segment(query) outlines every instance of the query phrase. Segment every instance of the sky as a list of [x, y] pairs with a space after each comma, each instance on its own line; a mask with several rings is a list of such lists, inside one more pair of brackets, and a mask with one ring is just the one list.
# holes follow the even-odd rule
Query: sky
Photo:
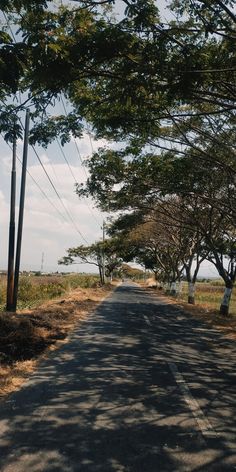
[[[102, 237], [102, 225], [103, 219], [107, 215], [102, 215], [90, 200], [80, 200], [75, 192], [75, 181], [71, 174], [71, 171], [79, 183], [85, 182], [86, 178], [85, 167], [81, 162], [74, 140], [63, 148], [66, 157], [70, 164], [70, 170], [62, 155], [61, 149], [56, 143], [48, 147], [47, 151], [37, 148], [38, 153], [65, 206], [68, 210], [75, 224], [73, 224], [47, 178], [31, 147], [29, 147], [28, 168], [31, 175], [37, 182], [49, 200], [43, 194], [27, 173], [27, 179], [25, 205], [24, 232], [22, 246], [22, 261], [21, 268], [25, 270], [40, 270], [42, 256], [44, 252], [44, 271], [62, 270], [61, 265], [58, 269], [57, 262], [65, 253], [67, 248], [94, 242]], [[0, 231], [1, 237], [0, 268], [5, 270], [7, 262], [7, 254], [8, 236], [10, 189], [12, 151], [1, 138], [0, 147], [1, 158], [0, 163]], [[85, 135], [82, 139], [76, 140], [80, 155], [84, 159], [91, 154], [91, 145], [89, 137]], [[18, 216], [18, 208], [20, 185], [20, 164], [17, 162], [17, 202], [16, 213]], [[17, 149], [17, 155], [22, 160], [23, 143], [18, 140]], [[95, 151], [99, 146], [104, 145], [103, 141], [93, 142], [93, 147]], [[77, 269], [74, 265], [73, 270], [82, 271], [86, 269], [81, 265]], [[78, 233], [77, 228], [84, 238]]]
[[[57, 142], [50, 145], [46, 151], [39, 147], [35, 147], [44, 164], [45, 168], [59, 193], [64, 205], [68, 210], [75, 224], [72, 223], [58, 197], [55, 193], [37, 159], [33, 149], [29, 146], [28, 165], [28, 170], [43, 191], [43, 194], [29, 175], [27, 175], [24, 224], [21, 263], [21, 270], [41, 270], [42, 254], [44, 259], [43, 266], [43, 272], [62, 271], [94, 272], [96, 268], [92, 266], [81, 264], [67, 267], [58, 265], [58, 260], [65, 255], [67, 248], [97, 241], [102, 238], [102, 222], [109, 215], [104, 215], [95, 207], [95, 203], [90, 200], [80, 200], [75, 192], [75, 180], [80, 183], [85, 182], [88, 172], [85, 165], [80, 163], [91, 157], [92, 151], [107, 144], [105, 140], [93, 141], [85, 133], [82, 139], [74, 139], [63, 147], [64, 154], [69, 162], [70, 169], [65, 161], [60, 148]], [[9, 220], [11, 171], [12, 151], [1, 137], [0, 139], [0, 269], [7, 269]], [[215, 268], [207, 262], [202, 267], [200, 275], [209, 277], [216, 276]], [[16, 215], [18, 215], [18, 208], [20, 185], [20, 165], [17, 160], [17, 200]], [[17, 155], [22, 160], [23, 142], [19, 140], [17, 144]], [[164, 8], [166, 1], [157, 2], [164, 16], [169, 15]], [[118, 1], [117, 12], [121, 11]], [[81, 232], [82, 236], [77, 232]]]

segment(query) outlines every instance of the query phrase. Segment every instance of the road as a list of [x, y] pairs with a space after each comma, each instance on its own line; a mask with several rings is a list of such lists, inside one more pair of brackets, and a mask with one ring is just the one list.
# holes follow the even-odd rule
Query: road
[[37, 371], [23, 387], [0, 406], [0, 471], [5, 472], [105, 472], [226, 471], [236, 471], [236, 378], [235, 373], [236, 343], [226, 339], [217, 331], [183, 313], [177, 306], [170, 305], [146, 292], [134, 284], [124, 283], [111, 294], [86, 321], [79, 325], [65, 345], [42, 362]]

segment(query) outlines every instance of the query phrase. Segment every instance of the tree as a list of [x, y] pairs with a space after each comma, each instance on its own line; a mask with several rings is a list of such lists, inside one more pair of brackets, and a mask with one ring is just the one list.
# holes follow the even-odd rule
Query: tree
[[112, 276], [115, 269], [119, 268], [122, 262], [121, 258], [116, 254], [117, 248], [115, 240], [110, 239], [103, 242], [97, 242], [89, 246], [82, 245], [74, 248], [69, 248], [67, 251], [67, 255], [60, 259], [58, 263], [62, 265], [66, 265], [82, 263], [94, 265], [98, 268], [100, 279], [102, 286], [105, 282], [105, 276], [109, 276], [112, 281]]
[[[182, 259], [188, 275], [189, 287], [193, 293], [193, 288], [190, 284], [196, 281], [197, 271], [191, 281], [190, 271], [194, 258], [197, 258], [197, 270], [201, 261], [206, 257], [208, 253], [212, 255], [211, 260], [217, 261], [216, 266], [220, 276], [223, 277], [227, 291], [234, 282], [233, 270], [228, 271], [225, 266], [226, 260], [223, 253], [220, 258], [217, 255], [219, 251], [219, 241], [223, 241], [221, 247], [226, 248], [224, 241], [230, 233], [231, 249], [225, 255], [231, 253], [234, 242], [235, 214], [235, 177], [224, 163], [223, 150], [218, 150], [217, 159], [211, 159], [207, 142], [205, 151], [202, 142], [202, 150], [207, 155], [200, 168], [194, 152], [185, 152], [183, 156], [168, 153], [155, 154], [150, 152], [138, 154], [132, 158], [123, 151], [102, 150], [92, 157], [89, 165], [91, 174], [85, 189], [78, 189], [78, 193], [83, 195], [87, 193], [93, 196], [103, 209], [130, 211], [134, 210], [151, 215], [158, 207], [172, 222], [172, 227], [182, 227], [181, 231], [189, 236], [190, 247], [186, 244], [186, 259]], [[189, 293], [189, 300], [194, 294]], [[191, 247], [191, 257], [188, 251]], [[233, 167], [233, 158], [230, 163]], [[215, 146], [213, 150], [215, 154]]]
[[[124, 7], [124, 17], [115, 20], [113, 8], [116, 2], [111, 0], [97, 1], [73, 1], [71, 7], [52, 8], [52, 2], [20, 0], [4, 0], [1, 5], [2, 11], [8, 16], [11, 23], [16, 24], [20, 34], [14, 36], [3, 28], [1, 34], [1, 79], [2, 98], [8, 98], [19, 91], [30, 94], [20, 105], [7, 104], [5, 110], [5, 122], [8, 116], [21, 110], [27, 105], [36, 106], [31, 118], [37, 123], [31, 141], [41, 138], [46, 144], [56, 136], [56, 128], [63, 128], [63, 141], [69, 139], [69, 131], [80, 133], [84, 118], [91, 122], [99, 135], [126, 137], [137, 134], [147, 139], [155, 134], [161, 122], [170, 116], [187, 116], [192, 113], [186, 106], [195, 104], [194, 115], [220, 115], [222, 110], [230, 115], [235, 108], [235, 86], [232, 72], [235, 66], [234, 39], [235, 15], [231, 9], [234, 2], [214, 2], [214, 6], [207, 0], [200, 2], [196, 1], [172, 2], [172, 10], [178, 14], [178, 22], [171, 21], [164, 25], [153, 0], [122, 0]], [[73, 106], [68, 126], [64, 125], [65, 116], [47, 116], [45, 111], [63, 92]], [[218, 70], [222, 80], [218, 81]]]
[[[189, 287], [188, 303], [194, 303], [195, 284], [201, 263], [206, 258], [208, 253], [204, 245], [204, 239], [199, 230], [193, 227], [188, 220], [189, 214], [185, 214], [185, 222], [183, 216], [186, 210], [181, 200], [172, 198], [158, 203], [155, 208], [147, 214], [141, 211], [128, 214], [120, 217], [113, 222], [112, 229], [112, 234], [121, 234], [126, 246], [126, 260], [136, 260], [147, 268], [153, 271], [156, 280], [167, 283], [175, 292], [176, 281], [180, 281], [185, 270]], [[193, 270], [193, 263], [196, 264]]]
[[118, 276], [124, 278], [124, 277], [127, 278], [137, 280], [143, 279], [143, 278], [145, 275], [144, 271], [135, 267], [131, 267], [129, 264], [123, 263], [120, 268], [118, 272]]
[[[31, 138], [32, 143], [38, 141], [46, 145], [60, 133], [64, 142], [68, 140], [71, 132], [76, 136], [80, 136], [86, 103], [93, 101], [93, 106], [97, 106], [93, 94], [94, 85], [114, 81], [121, 84], [128, 72], [132, 75], [136, 63], [136, 59], [141, 53], [157, 11], [152, 0], [145, 1], [137, 0], [134, 5], [127, 1], [123, 1], [125, 7], [124, 18], [120, 21], [113, 19], [108, 7], [112, 7], [114, 1], [74, 1], [73, 5], [56, 9], [52, 2], [19, 0], [11, 2], [5, 0], [0, 6], [7, 24], [0, 32], [1, 47], [0, 52], [0, 73], [1, 95], [3, 106], [0, 118], [4, 125], [1, 129], [6, 132], [6, 139], [12, 139], [10, 135], [13, 131], [11, 124], [13, 114], [17, 121], [19, 113], [27, 107], [33, 106], [31, 117], [35, 125]], [[62, 92], [76, 104], [68, 119], [64, 115], [48, 116], [47, 112]], [[16, 99], [18, 91], [24, 96], [21, 103], [11, 103], [11, 98]], [[14, 35], [14, 23], [18, 31]], [[140, 34], [142, 27], [144, 39]], [[18, 125], [19, 136], [21, 127]]]
[[58, 264], [62, 265], [79, 264], [83, 263], [93, 265], [97, 267], [99, 271], [100, 280], [102, 285], [105, 283], [104, 276], [103, 268], [102, 251], [102, 243], [95, 243], [90, 246], [86, 246], [82, 245], [74, 248], [69, 248], [67, 251], [67, 255], [62, 258], [58, 261]]

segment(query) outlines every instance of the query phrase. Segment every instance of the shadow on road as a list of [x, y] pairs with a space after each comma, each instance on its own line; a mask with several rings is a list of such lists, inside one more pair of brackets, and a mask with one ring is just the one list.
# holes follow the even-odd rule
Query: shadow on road
[[[236, 407], [234, 366], [235, 344], [225, 340], [215, 330], [205, 330], [203, 324], [185, 315], [176, 307], [153, 300], [143, 291], [130, 285], [122, 285], [97, 310], [72, 336], [70, 342], [43, 362], [38, 370], [21, 390], [12, 396], [1, 406], [0, 415], [1, 434], [0, 445], [0, 463], [2, 471], [33, 472], [69, 472], [76, 471], [87, 472], [130, 471], [134, 472], [193, 471], [220, 471], [236, 469], [236, 455], [233, 449], [236, 436]], [[168, 366], [169, 361], [175, 363], [187, 382], [194, 397], [218, 434], [218, 437], [205, 438], [200, 431]], [[151, 324], [145, 322], [146, 315]]]

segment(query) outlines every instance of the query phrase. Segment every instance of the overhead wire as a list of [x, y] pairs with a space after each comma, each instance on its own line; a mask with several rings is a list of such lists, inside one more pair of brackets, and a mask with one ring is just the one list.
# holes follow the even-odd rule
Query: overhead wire
[[[70, 164], [61, 145], [59, 140], [57, 138], [57, 143], [60, 148], [62, 155], [64, 159], [67, 164], [71, 174], [74, 180], [75, 184], [79, 183], [78, 182], [78, 179], [76, 179], [74, 172], [73, 172]], [[88, 204], [84, 199], [84, 202], [91, 214], [94, 219], [95, 219], [96, 223], [100, 226], [101, 224]]]
[[[81, 163], [82, 169], [87, 179], [88, 179], [88, 175], [83, 165], [83, 160], [80, 152], [79, 147], [76, 141], [74, 141], [75, 147], [76, 145], [76, 150], [78, 154], [80, 163]], [[85, 200], [84, 202], [85, 204], [89, 210], [91, 214], [96, 221], [99, 226], [102, 224], [95, 215], [93, 211], [89, 205]], [[61, 101], [65, 115], [68, 116], [68, 114], [64, 101], [63, 97], [61, 95]], [[65, 156], [65, 154], [59, 141], [58, 139], [57, 141], [61, 149], [61, 151], [63, 155], [64, 158]], [[92, 143], [91, 136], [89, 135], [92, 152], [94, 152]], [[75, 183], [77, 183], [77, 179], [73, 176]], [[68, 163], [70, 169], [70, 166], [67, 159], [66, 160], [67, 164]]]
[[[84, 173], [87, 179], [88, 177], [88, 175], [86, 170], [83, 164], [83, 160], [77, 143], [75, 138], [75, 140], [73, 141], [76, 148], [76, 151], [78, 155], [80, 163], [82, 167]], [[62, 95], [61, 96], [61, 101], [64, 112], [67, 117], [68, 115], [68, 114]]]
[[[66, 213], [69, 219], [77, 232], [85, 243], [88, 244], [88, 242], [84, 237], [82, 233], [78, 228], [75, 223], [68, 209], [65, 205], [56, 188], [53, 182], [44, 166], [44, 165], [41, 159], [34, 146], [31, 145], [32, 148], [40, 164], [43, 169], [45, 174], [58, 198]], [[16, 44], [16, 38], [9, 22], [7, 15], [3, 12], [7, 25], [11, 33], [13, 39]], [[21, 122], [22, 129], [24, 129], [21, 118], [20, 120], [20, 124]], [[19, 95], [19, 99], [21, 102], [21, 98]], [[16, 95], [17, 101], [18, 99]]]
[[69, 219], [74, 227], [76, 231], [80, 236], [85, 243], [88, 244], [88, 242], [79, 229], [74, 221], [74, 220], [65, 204], [64, 203], [56, 187], [46, 169], [38, 153], [33, 145], [31, 145], [32, 148], [48, 180], [61, 204], [65, 211]]
[[[33, 145], [31, 145], [32, 150], [33, 148], [34, 153], [42, 168], [48, 180], [56, 195], [59, 200], [61, 205], [64, 209], [67, 215], [75, 230], [86, 244], [90, 244], [88, 242], [79, 229], [74, 221], [74, 220], [65, 204], [62, 199], [56, 187], [46, 169], [38, 153]], [[21, 118], [20, 121], [22, 129], [24, 129], [24, 127]]]
[[[88, 241], [86, 240], [81, 232], [76, 225], [71, 215], [65, 205], [58, 192], [47, 171], [44, 166], [42, 161], [34, 146], [31, 146], [45, 173], [48, 179], [65, 211], [69, 219], [73, 225], [75, 230], [80, 236], [87, 245]], [[65, 217], [49, 198], [47, 195], [38, 183], [37, 181], [32, 175], [28, 169], [27, 168], [27, 173], [43, 195], [50, 204], [56, 211], [62, 219], [64, 221], [65, 221]], [[22, 162], [18, 155], [16, 156], [21, 165], [23, 163]], [[12, 146], [8, 143], [7, 142], [8, 147], [12, 150]]]
[[[32, 148], [47, 178], [55, 193], [66, 213], [73, 226], [82, 239], [86, 244], [90, 244], [88, 242], [79, 229], [76, 224], [68, 209], [64, 203], [56, 187], [46, 169], [38, 153], [33, 145], [31, 145]], [[16, 39], [13, 31], [9, 22], [7, 15], [3, 12], [7, 25], [11, 33], [13, 39], [16, 44]], [[77, 183], [76, 179], [69, 163], [61, 147], [62, 154], [75, 181]], [[32, 179], [36, 184], [40, 190], [47, 199], [52, 205], [52, 203], [48, 198], [45, 193], [40, 187], [34, 178], [31, 176]], [[83, 165], [82, 157], [81, 156], [77, 143], [75, 142], [76, 147], [79, 158], [82, 165]], [[66, 116], [67, 113], [64, 102], [63, 100], [63, 106], [65, 110]], [[21, 125], [24, 130], [24, 127], [20, 118]], [[21, 103], [21, 97], [19, 94], [19, 100]], [[83, 167], [83, 169], [86, 175], [87, 175], [86, 171]], [[18, 99], [16, 95], [17, 102]], [[53, 168], [50, 162], [51, 167]], [[54, 174], [56, 175], [53, 169]], [[54, 205], [53, 203], [54, 208], [56, 208]], [[28, 170], [29, 176], [30, 174]]]
[[[27, 173], [34, 183], [38, 188], [44, 197], [57, 212], [62, 219], [64, 220], [64, 216], [60, 211], [54, 204], [47, 195], [41, 187], [36, 180], [32, 175], [28, 169], [27, 168]], [[17, 159], [22, 166], [22, 160], [20, 159], [18, 155], [16, 155]], [[6, 143], [11, 150], [11, 151], [13, 150], [12, 146], [8, 143]]]
[[62, 156], [66, 163], [73, 179], [75, 182], [76, 184], [77, 182], [77, 180], [69, 162], [64, 151], [58, 138], [56, 138], [56, 141], [61, 152]]

